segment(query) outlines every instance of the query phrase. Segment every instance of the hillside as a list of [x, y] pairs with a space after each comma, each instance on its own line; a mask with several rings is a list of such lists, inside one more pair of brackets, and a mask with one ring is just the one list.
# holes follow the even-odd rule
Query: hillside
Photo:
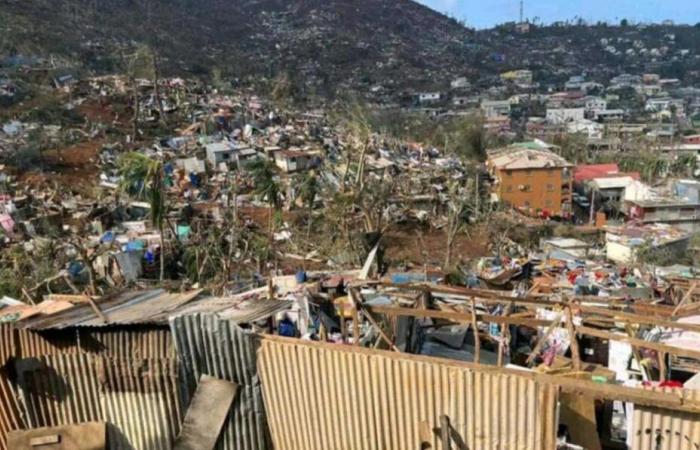
[[123, 55], [144, 44], [158, 50], [164, 71], [176, 75], [204, 75], [221, 72], [229, 79], [260, 82], [284, 75], [298, 93], [331, 96], [348, 92], [372, 92], [375, 97], [394, 100], [404, 92], [419, 89], [445, 89], [451, 79], [463, 75], [484, 88], [495, 85], [498, 74], [509, 69], [526, 68], [534, 70], [536, 80], [546, 86], [561, 84], [570, 76], [584, 73], [601, 83], [622, 72], [637, 73], [652, 72], [694, 83], [700, 80], [700, 26], [614, 26], [602, 24], [569, 23], [533, 28], [530, 33], [520, 34], [507, 25], [477, 32], [412, 0], [64, 0], [58, 3], [47, 0], [4, 0], [0, 13], [0, 64], [7, 56], [52, 57], [53, 67], [63, 65], [99, 74], [123, 71]]
[[0, 54], [51, 55], [102, 72], [113, 70], [121, 59], [120, 54], [137, 44], [144, 43], [157, 48], [171, 70], [195, 73], [209, 72], [214, 66], [234, 76], [275, 76], [282, 72], [293, 78], [301, 77], [310, 85], [327, 93], [355, 84], [371, 85], [380, 82], [387, 87], [426, 85], [446, 78], [451, 71], [457, 72], [468, 63], [467, 45], [472, 33], [457, 22], [409, 0], [107, 0], [65, 0], [60, 2], [5, 0], [0, 17]]

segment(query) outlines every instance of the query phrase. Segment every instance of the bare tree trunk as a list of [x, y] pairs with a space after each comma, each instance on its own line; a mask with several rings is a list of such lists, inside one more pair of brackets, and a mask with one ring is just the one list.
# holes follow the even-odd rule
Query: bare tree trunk
[[159, 227], [161, 245], [160, 258], [160, 281], [163, 282], [165, 274], [165, 268], [164, 264], [165, 260], [164, 258], [165, 252], [164, 227], [162, 221]]
[[152, 59], [154, 75], [153, 84], [154, 82], [154, 95], [157, 105], [160, 117], [160, 122], [165, 125], [166, 119], [164, 110], [161, 99], [159, 85], [159, 61], [158, 56], [155, 49], [152, 47]]
[[138, 135], [138, 118], [140, 110], [138, 91], [135, 78], [132, 74], [130, 77], [130, 82], [132, 90], [133, 115], [132, 124], [132, 142], [136, 142]]

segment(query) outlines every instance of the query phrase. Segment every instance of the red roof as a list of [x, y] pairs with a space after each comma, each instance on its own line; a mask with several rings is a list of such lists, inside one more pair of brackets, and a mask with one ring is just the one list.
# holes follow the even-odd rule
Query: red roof
[[615, 162], [610, 164], [584, 165], [577, 166], [574, 170], [574, 182], [580, 182], [597, 178], [608, 176], [612, 174], [619, 174], [619, 167]]

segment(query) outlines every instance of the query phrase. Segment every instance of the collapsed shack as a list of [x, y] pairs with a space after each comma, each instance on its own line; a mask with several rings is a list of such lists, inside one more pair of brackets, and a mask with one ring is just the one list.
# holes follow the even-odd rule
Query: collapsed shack
[[[84, 301], [57, 313], [32, 317], [22, 322], [2, 325], [0, 388], [0, 448], [5, 449], [7, 432], [19, 429], [31, 429], [92, 422], [107, 423], [107, 449], [171, 449], [201, 374], [210, 374], [236, 383], [241, 388], [227, 418], [226, 448], [257, 449], [268, 448], [268, 437], [259, 384], [251, 374], [255, 372], [254, 334], [240, 327], [247, 321], [264, 321], [272, 314], [288, 308], [289, 302], [268, 299], [252, 304], [250, 294], [223, 299], [205, 296], [199, 291], [172, 295], [159, 289], [142, 292], [128, 292], [98, 301]], [[235, 338], [252, 351], [240, 352], [232, 370], [232, 360], [222, 358], [218, 371], [207, 365], [212, 353], [207, 344], [219, 338], [218, 330], [195, 326], [187, 326], [187, 321], [214, 322], [218, 316], [226, 317], [226, 325]], [[187, 319], [173, 319], [171, 332], [168, 317], [187, 311]]]
[[503, 291], [458, 288], [422, 283], [397, 284], [360, 279], [355, 272], [273, 278], [270, 285], [225, 298], [211, 297], [199, 291], [171, 294], [158, 290], [120, 293], [100, 299], [55, 296], [48, 299], [58, 304], [30, 306], [15, 322], [2, 325], [0, 388], [0, 449], [8, 432], [95, 422], [106, 424], [107, 448], [155, 450], [177, 448], [185, 416], [199, 386], [211, 378], [233, 383], [237, 391], [228, 411], [225, 398], [213, 400], [217, 410], [227, 411], [214, 449], [306, 449], [327, 448], [368, 449], [457, 448], [480, 449], [695, 449], [700, 443], [700, 395], [694, 387], [700, 352], [683, 343], [700, 329], [692, 320], [692, 283], [683, 308], [612, 297], [605, 298], [532, 293], [519, 297], [505, 296]]

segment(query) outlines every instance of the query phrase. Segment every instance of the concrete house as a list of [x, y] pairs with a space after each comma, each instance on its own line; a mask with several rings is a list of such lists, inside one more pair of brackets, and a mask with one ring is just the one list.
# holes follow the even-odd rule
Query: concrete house
[[229, 163], [235, 160], [235, 154], [237, 150], [233, 143], [226, 141], [211, 143], [206, 145], [206, 155], [207, 159], [211, 164], [212, 166], [217, 167], [221, 162]]
[[572, 165], [563, 158], [550, 151], [552, 147], [540, 141], [515, 144], [501, 149], [488, 151], [487, 167], [494, 182], [492, 193], [494, 199], [527, 212], [553, 216], [567, 216], [571, 214], [572, 190], [573, 178], [571, 174]]
[[275, 152], [274, 157], [276, 166], [286, 173], [290, 173], [308, 170], [312, 166], [314, 159], [318, 158], [318, 154], [293, 150], [283, 150], [281, 151]]

